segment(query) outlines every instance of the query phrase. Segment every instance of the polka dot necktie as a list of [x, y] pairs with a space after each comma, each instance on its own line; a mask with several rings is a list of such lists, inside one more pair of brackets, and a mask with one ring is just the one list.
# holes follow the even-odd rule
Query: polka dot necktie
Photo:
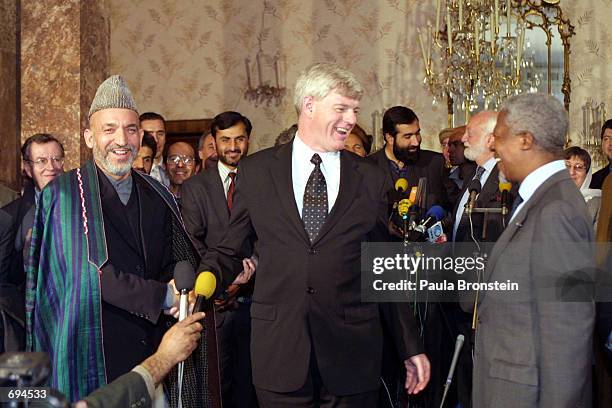
[[310, 238], [311, 242], [315, 240], [321, 228], [325, 221], [328, 211], [328, 203], [327, 188], [325, 178], [321, 170], [320, 165], [322, 161], [321, 157], [315, 153], [310, 160], [315, 166], [307, 182], [304, 194], [303, 201], [302, 218], [304, 226]]

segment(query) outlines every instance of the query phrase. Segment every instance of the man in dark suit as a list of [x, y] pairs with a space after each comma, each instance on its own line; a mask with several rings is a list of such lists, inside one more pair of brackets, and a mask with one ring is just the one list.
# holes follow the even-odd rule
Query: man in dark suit
[[[187, 180], [182, 186], [182, 213], [186, 228], [199, 253], [204, 256], [208, 249], [216, 246], [227, 233], [235, 186], [234, 179], [237, 173], [237, 167], [242, 157], [246, 157], [252, 126], [250, 120], [236, 111], [220, 113], [212, 120], [211, 129], [217, 151], [218, 160], [217, 165]], [[235, 407], [244, 408], [254, 407], [256, 398], [252, 382], [250, 358], [250, 307], [253, 288], [251, 283], [240, 284], [235, 280], [227, 292], [230, 298], [216, 308], [216, 314], [223, 406], [227, 408]], [[236, 271], [254, 269], [253, 261], [249, 259], [253, 252], [252, 241], [246, 240], [242, 248], [240, 256], [236, 263]]]
[[602, 151], [604, 155], [608, 158], [609, 164], [593, 174], [590, 186], [590, 188], [595, 189], [601, 189], [604, 181], [607, 176], [611, 173], [612, 167], [612, 119], [608, 119], [602, 127], [601, 135], [602, 143]]
[[398, 178], [406, 178], [410, 187], [416, 186], [420, 178], [427, 177], [427, 195], [424, 201], [426, 209], [430, 208], [434, 205], [440, 205], [450, 211], [450, 205], [447, 195], [446, 183], [450, 183], [444, 157], [439, 153], [420, 148], [421, 140], [421, 130], [418, 117], [411, 109], [401, 106], [395, 106], [387, 110], [383, 116], [383, 131], [386, 142], [385, 147], [368, 157], [385, 173], [388, 185], [393, 186]]
[[[467, 159], [475, 162], [477, 166], [471, 172], [466, 175], [466, 179], [453, 212], [453, 242], [495, 242], [505, 227], [507, 217], [500, 214], [471, 213], [471, 229], [469, 217], [465, 210], [469, 197], [469, 185], [472, 180], [480, 180], [481, 190], [476, 199], [475, 206], [479, 208], [501, 208], [501, 193], [499, 189], [499, 167], [492, 150], [493, 140], [493, 130], [496, 124], [497, 112], [485, 111], [472, 116], [469, 121], [462, 139], [465, 146], [465, 155]], [[504, 203], [511, 208], [512, 201]]]
[[[453, 225], [453, 229], [450, 235], [455, 243], [456, 256], [473, 256], [474, 250], [483, 253], [491, 248], [481, 244], [489, 242], [495, 242], [505, 227], [508, 217], [499, 213], [484, 214], [475, 212], [469, 215], [465, 210], [465, 206], [469, 198], [469, 186], [475, 178], [480, 181], [482, 188], [476, 199], [475, 208], [501, 208], [501, 193], [499, 189], [499, 167], [492, 150], [493, 142], [493, 132], [497, 118], [497, 112], [484, 111], [476, 114], [470, 118], [465, 131], [461, 139], [465, 147], [464, 156], [477, 164], [467, 175], [457, 203], [451, 216]], [[450, 317], [451, 323], [455, 330], [453, 338], [462, 333], [466, 341], [461, 352], [455, 374], [455, 380], [458, 401], [465, 408], [471, 407], [472, 362], [473, 337], [472, 324], [472, 314], [462, 311], [457, 303], [448, 303], [445, 307]], [[512, 202], [509, 197], [505, 206], [511, 206]], [[466, 277], [472, 281], [475, 277]]]
[[[569, 175], [562, 159], [568, 124], [567, 114], [559, 101], [552, 96], [544, 94], [525, 94], [510, 98], [503, 105], [494, 130], [494, 149], [501, 160], [500, 168], [508, 179], [520, 185], [508, 226], [500, 236], [490, 254], [482, 282], [489, 283], [510, 281], [519, 287], [515, 290], [480, 291], [474, 357], [473, 408], [496, 407], [500, 408], [565, 407], [591, 406], [587, 399], [591, 388], [592, 336], [594, 325], [594, 304], [588, 293], [584, 297], [580, 288], [567, 286], [572, 278], [589, 281], [595, 262], [589, 244], [593, 239], [593, 232], [584, 200]], [[571, 290], [573, 301], [560, 300]]]
[[[384, 174], [368, 161], [343, 150], [345, 141], [355, 123], [363, 90], [353, 74], [333, 64], [320, 63], [307, 68], [299, 77], [295, 89], [294, 104], [298, 113], [298, 132], [292, 142], [259, 152], [241, 161], [228, 233], [217, 247], [207, 252], [203, 265], [220, 273], [225, 286], [234, 280], [233, 260], [252, 228], [256, 232], [259, 261], [251, 310], [252, 326], [251, 354], [253, 366], [253, 377], [260, 407], [302, 407], [319, 406], [374, 407], [378, 398], [382, 342], [380, 309], [377, 303], [362, 303], [360, 297], [360, 258], [362, 241], [386, 234], [386, 187]], [[416, 327], [408, 304], [398, 303], [387, 309], [383, 315], [392, 329], [398, 350], [407, 372], [406, 389], [411, 393], [419, 392], [427, 385], [429, 374], [429, 363], [419, 343]]]

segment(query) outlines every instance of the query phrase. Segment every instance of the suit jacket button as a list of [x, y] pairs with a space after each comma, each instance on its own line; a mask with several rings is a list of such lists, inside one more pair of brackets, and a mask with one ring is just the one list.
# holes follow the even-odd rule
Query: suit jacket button
[[313, 294], [315, 293], [315, 289], [311, 287], [308, 287], [307, 289], [307, 293], [309, 294]]
[[317, 252], [318, 252], [316, 248], [310, 248], [308, 252], [310, 253], [308, 254], [317, 254]]
[[148, 344], [146, 340], [141, 340], [140, 343], [144, 346], [146, 347]]

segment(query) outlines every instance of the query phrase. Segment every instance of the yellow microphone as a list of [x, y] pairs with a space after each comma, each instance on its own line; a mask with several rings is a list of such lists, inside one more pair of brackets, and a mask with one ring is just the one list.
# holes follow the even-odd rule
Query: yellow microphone
[[401, 193], [407, 191], [408, 187], [408, 182], [406, 178], [399, 178], [395, 183], [395, 190]]
[[498, 186], [499, 190], [501, 193], [501, 207], [502, 215], [504, 216], [508, 214], [509, 213], [508, 204], [508, 194], [512, 187], [512, 185], [509, 181], [505, 180], [501, 180], [501, 177]]
[[403, 199], [399, 201], [397, 209], [399, 214], [402, 218], [406, 217], [408, 213], [410, 208], [413, 204], [413, 202], [409, 199]]
[[194, 291], [197, 296], [196, 303], [194, 308], [194, 312], [198, 312], [203, 311], [208, 308], [208, 304], [210, 300], [211, 301], [216, 289], [217, 283], [216, 276], [212, 272], [208, 271], [204, 271], [199, 274], [195, 282]]

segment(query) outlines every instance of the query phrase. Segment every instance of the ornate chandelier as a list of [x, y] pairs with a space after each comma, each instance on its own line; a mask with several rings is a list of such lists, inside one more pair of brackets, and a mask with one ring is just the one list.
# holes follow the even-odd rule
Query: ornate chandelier
[[[446, 0], [444, 9], [441, 0], [436, 0], [436, 18], [435, 27], [428, 25], [426, 34], [418, 29], [418, 37], [425, 69], [424, 84], [434, 96], [434, 104], [446, 98], [449, 110], [449, 125], [452, 127], [454, 106], [466, 112], [466, 120], [470, 113], [481, 107], [485, 109], [497, 109], [502, 101], [509, 96], [523, 92], [536, 91], [542, 78], [535, 69], [534, 53], [530, 48], [529, 42], [525, 43], [526, 24], [519, 14], [515, 14], [511, 0]], [[515, 0], [516, 5], [520, 7], [520, 0]]]

